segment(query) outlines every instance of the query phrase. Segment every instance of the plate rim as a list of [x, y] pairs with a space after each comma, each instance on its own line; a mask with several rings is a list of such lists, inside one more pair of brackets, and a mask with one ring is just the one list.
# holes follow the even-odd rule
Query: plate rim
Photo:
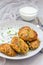
[[[26, 56], [28, 57], [17, 58], [13, 58], [9, 57], [11, 58], [8, 57], [10, 56], [6, 57], [0, 55], [2, 57], [8, 59], [15, 60], [19, 60], [26, 59], [32, 57], [38, 53], [39, 53], [39, 51], [43, 48], [39, 48], [41, 49], [36, 53], [30, 56], [31, 57]], [[10, 21], [8, 21], [4, 20], [4, 23], [3, 20], [0, 20], [2, 21], [0, 24], [0, 25], [2, 24], [5, 25], [3, 24]], [[30, 24], [34, 26], [37, 26], [33, 24], [34, 23], [24, 22]], [[43, 32], [40, 28], [36, 27], [42, 32]], [[20, 21], [23, 22], [25, 21]], [[13, 21], [12, 19], [11, 21]], [[15, 21], [16, 21], [16, 20], [15, 19]]]

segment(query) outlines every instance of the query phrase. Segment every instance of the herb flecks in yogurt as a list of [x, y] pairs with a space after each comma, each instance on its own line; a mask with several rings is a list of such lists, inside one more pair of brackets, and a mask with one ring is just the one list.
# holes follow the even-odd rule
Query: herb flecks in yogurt
[[9, 41], [7, 42], [11, 41], [12, 37], [17, 35], [17, 33], [16, 29], [12, 28], [6, 28], [8, 29], [4, 29], [0, 34], [0, 39], [1, 37], [0, 42], [1, 43], [6, 42]]
[[4, 42], [4, 40], [0, 40], [3, 42]]
[[7, 34], [11, 34], [11, 33], [10, 29], [7, 33]]

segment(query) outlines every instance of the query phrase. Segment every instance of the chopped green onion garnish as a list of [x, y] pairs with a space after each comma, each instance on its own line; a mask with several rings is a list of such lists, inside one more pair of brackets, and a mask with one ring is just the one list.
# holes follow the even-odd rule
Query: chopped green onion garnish
[[8, 34], [12, 33], [11, 32], [10, 29], [7, 33]]
[[3, 42], [4, 42], [4, 40], [0, 40]]
[[17, 32], [15, 32], [15, 35], [17, 35]]
[[28, 42], [27, 40], [27, 44], [30, 44], [29, 40]]

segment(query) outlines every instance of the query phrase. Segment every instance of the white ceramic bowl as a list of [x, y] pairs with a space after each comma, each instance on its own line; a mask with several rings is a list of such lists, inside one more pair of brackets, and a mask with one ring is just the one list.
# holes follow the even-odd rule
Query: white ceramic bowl
[[26, 7], [20, 8], [19, 12], [22, 19], [28, 21], [32, 20], [37, 16], [38, 10], [36, 8], [32, 7], [28, 6], [30, 7]]

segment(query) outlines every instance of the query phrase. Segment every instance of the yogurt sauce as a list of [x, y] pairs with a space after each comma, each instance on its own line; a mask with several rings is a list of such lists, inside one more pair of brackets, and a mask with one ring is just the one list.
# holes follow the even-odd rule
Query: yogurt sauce
[[6, 43], [10, 42], [13, 36], [17, 36], [17, 30], [13, 28], [6, 28], [8, 29], [1, 31], [0, 29], [0, 44], [5, 43]]
[[20, 12], [25, 15], [31, 15], [37, 13], [38, 10], [36, 8], [32, 7], [24, 7], [20, 9]]

